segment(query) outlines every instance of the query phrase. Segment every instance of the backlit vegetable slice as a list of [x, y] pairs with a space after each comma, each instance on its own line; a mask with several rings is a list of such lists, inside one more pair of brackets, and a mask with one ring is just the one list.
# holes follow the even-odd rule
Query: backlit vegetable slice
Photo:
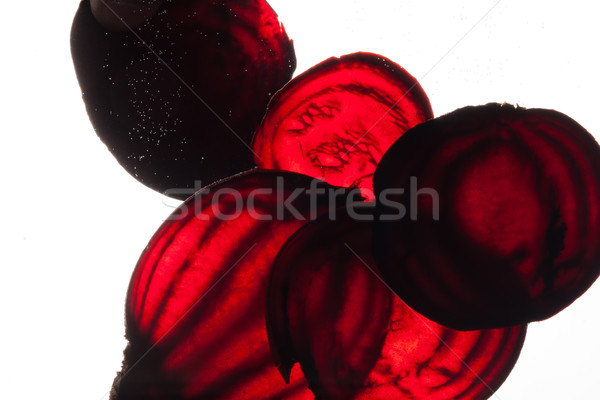
[[185, 1], [165, 1], [154, 16], [132, 32], [127, 29], [121, 32], [106, 30], [92, 15], [89, 0], [83, 0], [75, 17], [71, 34], [71, 46], [75, 68], [89, 117], [98, 135], [123, 167], [139, 181], [152, 188], [183, 199], [194, 192], [183, 189], [202, 186], [250, 168], [254, 165], [250, 143], [253, 132], [263, 116], [270, 97], [290, 79], [295, 67], [295, 56], [293, 47], [275, 13], [265, 0], [245, 1], [238, 0], [214, 1], [191, 0]]
[[[128, 346], [125, 352], [124, 368], [115, 381], [113, 399], [191, 399], [208, 398], [231, 399], [311, 399], [311, 394], [301, 374], [293, 375], [290, 385], [286, 385], [279, 375], [269, 347], [265, 326], [266, 292], [269, 274], [276, 254], [288, 238], [309, 219], [328, 209], [330, 202], [326, 196], [312, 197], [306, 192], [314, 178], [287, 172], [253, 171], [210, 186], [186, 201], [157, 232], [143, 253], [134, 272], [127, 295], [126, 316]], [[319, 188], [332, 188], [321, 181]]]
[[[376, 170], [374, 184], [378, 199], [377, 210], [381, 217], [374, 230], [375, 255], [382, 273], [392, 288], [413, 308], [437, 322], [459, 329], [489, 328], [514, 325], [549, 318], [571, 303], [593, 284], [600, 272], [600, 148], [592, 136], [574, 120], [554, 110], [516, 108], [509, 105], [490, 104], [485, 106], [467, 107], [421, 125], [408, 132], [389, 149]], [[397, 188], [405, 189], [403, 194], [383, 194]], [[398, 220], [393, 215], [401, 215], [399, 203], [407, 214]]]
[[372, 198], [372, 175], [379, 160], [388, 147], [408, 129], [432, 117], [432, 111], [428, 98], [415, 78], [397, 64], [379, 55], [368, 53], [356, 53], [337, 58], [329, 58], [295, 78], [273, 97], [269, 104], [267, 113], [256, 133], [253, 142], [257, 163], [260, 167], [289, 170], [317, 177], [331, 184], [344, 187], [357, 186], [361, 188], [365, 197]]
[[317, 399], [363, 399], [367, 400], [408, 399], [418, 400], [483, 399], [490, 397], [506, 378], [515, 364], [524, 341], [526, 326], [480, 331], [456, 331], [437, 324], [418, 314], [395, 296], [378, 275], [370, 248], [371, 223], [352, 220], [344, 213], [335, 221], [321, 218], [304, 226], [285, 245], [277, 257], [269, 286], [267, 322], [270, 344], [285, 379], [294, 363], [298, 361]]

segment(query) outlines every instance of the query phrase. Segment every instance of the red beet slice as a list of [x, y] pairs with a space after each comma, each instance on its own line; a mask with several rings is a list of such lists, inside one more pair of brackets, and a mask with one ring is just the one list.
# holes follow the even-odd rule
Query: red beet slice
[[277, 257], [269, 286], [267, 325], [270, 342], [283, 376], [287, 378], [293, 364], [298, 361], [317, 399], [412, 399], [416, 400], [487, 399], [501, 385], [515, 364], [524, 341], [526, 325], [503, 329], [462, 332], [441, 326], [418, 314], [399, 299], [376, 274], [371, 249], [371, 223], [352, 220], [343, 214], [337, 221], [319, 219], [304, 226], [285, 245]]
[[195, 181], [207, 184], [250, 168], [254, 165], [252, 152], [249, 146], [253, 132], [263, 116], [269, 98], [290, 79], [295, 67], [295, 57], [293, 47], [275, 13], [264, 0], [248, 2], [239, 0], [213, 1], [165, 1], [157, 13], [133, 33], [109, 31], [96, 21], [90, 10], [89, 0], [83, 0], [75, 17], [71, 34], [72, 55], [89, 117], [98, 135], [122, 166], [139, 181], [152, 188], [183, 199], [194, 192], [184, 188], [196, 188]]
[[[391, 147], [383, 158], [374, 176], [374, 186], [378, 199], [377, 214], [390, 216], [403, 207], [410, 210], [404, 218], [376, 222], [374, 234], [375, 254], [382, 273], [397, 294], [416, 310], [439, 323], [458, 329], [470, 329], [508, 326], [548, 318], [566, 307], [591, 286], [600, 272], [600, 148], [592, 136], [576, 122], [563, 114], [552, 110], [515, 108], [508, 105], [490, 104], [485, 106], [467, 107], [421, 125], [408, 132]], [[404, 195], [388, 195], [386, 204], [381, 200], [383, 191], [392, 188], [405, 188]], [[439, 201], [439, 221], [434, 215]]]
[[268, 111], [253, 139], [253, 148], [257, 155], [256, 162], [260, 167], [294, 171], [316, 177], [334, 185], [345, 187], [356, 186], [362, 189], [363, 196], [372, 199], [372, 175], [379, 160], [390, 145], [408, 129], [432, 117], [432, 111], [428, 98], [416, 79], [398, 65], [382, 56], [368, 53], [356, 53], [337, 58], [329, 58], [295, 78], [273, 97], [268, 107]]
[[[288, 238], [313, 215], [326, 211], [331, 203], [326, 196], [311, 197], [306, 191], [314, 179], [289, 172], [253, 171], [208, 187], [186, 201], [173, 215], [177, 218], [166, 222], [157, 232], [142, 255], [133, 274], [127, 297], [126, 316], [128, 347], [125, 352], [124, 368], [115, 381], [113, 399], [191, 399], [208, 398], [231, 399], [310, 399], [311, 395], [301, 374], [294, 375], [289, 386], [280, 377], [270, 351], [265, 325], [266, 291], [271, 266], [278, 251]], [[321, 181], [321, 188], [332, 188]]]

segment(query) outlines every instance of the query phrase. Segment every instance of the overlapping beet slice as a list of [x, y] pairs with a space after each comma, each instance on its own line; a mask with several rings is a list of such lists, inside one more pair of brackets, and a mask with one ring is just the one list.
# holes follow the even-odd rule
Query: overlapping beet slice
[[382, 56], [369, 53], [356, 53], [337, 58], [329, 58], [290, 81], [269, 103], [268, 111], [253, 139], [253, 147], [256, 154], [256, 162], [260, 167], [289, 170], [317, 177], [331, 184], [344, 187], [357, 186], [361, 188], [365, 197], [372, 198], [372, 175], [379, 160], [388, 147], [407, 130], [417, 124], [432, 118], [432, 111], [428, 98], [416, 79], [398, 65]]
[[[345, 197], [337, 190], [336, 200], [323, 195], [313, 196], [307, 193], [313, 178], [288, 172], [254, 171], [230, 179], [200, 191], [181, 206], [174, 214], [177, 218], [166, 222], [157, 232], [140, 258], [129, 287], [126, 309], [128, 347], [125, 352], [124, 368], [115, 381], [112, 399], [193, 399], [208, 398], [231, 399], [308, 399], [312, 396], [301, 373], [294, 374], [288, 386], [280, 377], [269, 347], [265, 325], [266, 293], [268, 279], [274, 258], [285, 241], [302, 225]], [[321, 188], [334, 189], [321, 181]]]
[[[591, 135], [571, 118], [552, 110], [515, 108], [509, 105], [490, 104], [485, 106], [467, 107], [415, 127], [396, 142], [381, 160], [374, 177], [374, 187], [378, 198], [377, 211], [381, 218], [375, 225], [374, 235], [375, 255], [382, 273], [388, 283], [409, 305], [433, 320], [458, 329], [471, 329], [507, 326], [548, 318], [570, 304], [594, 282], [600, 272], [600, 148]], [[390, 194], [389, 189], [404, 188], [404, 194]], [[392, 217], [401, 214], [406, 211], [404, 218]]]
[[265, 112], [267, 102], [274, 93], [290, 79], [295, 67], [295, 57], [293, 47], [275, 13], [264, 0], [248, 2], [239, 0], [213, 1], [165, 1], [153, 17], [134, 31], [109, 31], [96, 21], [91, 12], [89, 0], [83, 0], [75, 17], [71, 35], [72, 56], [88, 114], [98, 135], [123, 167], [145, 185], [175, 197], [184, 198], [193, 192], [183, 189], [195, 187], [195, 180], [205, 185], [250, 168], [254, 165], [250, 143], [253, 132]]
[[269, 286], [267, 325], [271, 346], [283, 377], [287, 379], [294, 363], [299, 362], [316, 399], [412, 399], [416, 400], [487, 399], [500, 386], [514, 366], [524, 341], [526, 325], [494, 330], [460, 332], [441, 326], [418, 314], [395, 296], [376, 274], [371, 249], [371, 222], [354, 220], [339, 209], [336, 221], [323, 217], [304, 226], [286, 243], [277, 257]]

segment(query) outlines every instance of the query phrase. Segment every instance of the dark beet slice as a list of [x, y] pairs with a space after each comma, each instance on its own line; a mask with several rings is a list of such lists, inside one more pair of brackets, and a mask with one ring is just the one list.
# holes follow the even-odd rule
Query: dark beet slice
[[[377, 221], [374, 233], [375, 255], [383, 275], [399, 296], [415, 309], [435, 321], [457, 329], [489, 328], [514, 325], [547, 318], [562, 310], [591, 286], [600, 272], [600, 148], [591, 135], [571, 118], [553, 110], [515, 108], [509, 105], [490, 104], [485, 106], [467, 107], [415, 127], [396, 142], [381, 160], [374, 177], [375, 192], [378, 198], [377, 213], [382, 216], [410, 210], [401, 220]], [[381, 194], [392, 188], [405, 188], [403, 195], [387, 195], [387, 202]]]
[[165, 0], [90, 0], [90, 4], [92, 13], [98, 22], [107, 29], [115, 31], [124, 31], [131, 28], [135, 28], [141, 25], [158, 11]]
[[293, 47], [275, 13], [264, 0], [248, 2], [239, 0], [213, 1], [165, 1], [155, 15], [134, 31], [115, 32], [107, 30], [97, 22], [91, 12], [89, 0], [83, 0], [75, 17], [71, 34], [71, 48], [76, 71], [89, 117], [98, 135], [123, 167], [145, 185], [178, 198], [184, 198], [193, 193], [189, 188], [198, 187], [197, 180], [204, 185], [250, 168], [254, 165], [250, 143], [253, 132], [263, 116], [269, 98], [290, 79], [295, 67], [295, 57]]
[[444, 327], [426, 319], [407, 306], [378, 277], [371, 251], [371, 223], [352, 220], [343, 213], [335, 222], [322, 218], [303, 226], [284, 246], [276, 259], [268, 289], [267, 329], [271, 346], [283, 377], [287, 378], [293, 364], [298, 361], [317, 399], [412, 399], [416, 400], [485, 399], [492, 395], [509, 374], [517, 360], [525, 337], [526, 325], [503, 329], [461, 332]]
[[[301, 373], [293, 376], [290, 385], [286, 385], [279, 375], [269, 347], [265, 324], [266, 292], [269, 274], [276, 254], [288, 238], [313, 215], [326, 211], [331, 203], [326, 196], [311, 197], [306, 191], [314, 179], [289, 172], [253, 171], [208, 187], [187, 200], [157, 232], [143, 253], [133, 274], [126, 302], [126, 334], [129, 344], [126, 350], [123, 370], [115, 381], [112, 399], [198, 399], [202, 398], [237, 399], [311, 399], [311, 394]], [[320, 188], [332, 188], [321, 181]]]
[[256, 162], [260, 167], [294, 171], [316, 177], [334, 185], [344, 187], [357, 186], [361, 188], [365, 197], [372, 198], [372, 175], [379, 160], [390, 145], [408, 129], [432, 117], [432, 111], [428, 98], [415, 78], [395, 63], [381, 56], [368, 53], [356, 53], [337, 58], [329, 58], [295, 78], [273, 97], [269, 104], [267, 113], [253, 139], [253, 148], [257, 155]]

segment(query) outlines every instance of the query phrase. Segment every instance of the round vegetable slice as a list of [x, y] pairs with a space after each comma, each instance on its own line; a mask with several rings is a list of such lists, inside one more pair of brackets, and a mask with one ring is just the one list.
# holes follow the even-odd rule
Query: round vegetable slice
[[[187, 200], [157, 232], [143, 253], [133, 274], [128, 293], [126, 307], [126, 334], [129, 344], [126, 350], [123, 370], [115, 381], [113, 399], [152, 398], [287, 399], [310, 399], [311, 395], [301, 374], [293, 375], [290, 385], [286, 385], [279, 375], [270, 351], [265, 325], [266, 292], [269, 274], [274, 259], [280, 248], [293, 233], [309, 219], [328, 209], [331, 200], [325, 196], [312, 196], [307, 191], [315, 179], [289, 172], [253, 171], [205, 188]], [[334, 189], [321, 181], [321, 188]], [[346, 190], [338, 188], [337, 195]]]
[[397, 64], [379, 55], [368, 53], [355, 53], [338, 58], [329, 58], [295, 78], [273, 97], [269, 104], [267, 112], [253, 139], [253, 147], [256, 154], [256, 162], [260, 167], [294, 171], [316, 177], [336, 186], [348, 187], [356, 186], [361, 188], [365, 197], [372, 200], [372, 175], [379, 160], [388, 147], [408, 129], [432, 117], [432, 110], [427, 96], [415, 78]]
[[196, 180], [204, 185], [251, 168], [254, 164], [250, 145], [252, 134], [263, 116], [269, 98], [290, 79], [295, 67], [295, 56], [293, 47], [275, 13], [264, 0], [248, 2], [239, 0], [213, 1], [164, 1], [154, 16], [133, 31], [128, 30], [120, 32], [108, 30], [93, 17], [89, 0], [83, 0], [74, 19], [71, 34], [71, 47], [74, 64], [88, 114], [97, 134], [122, 166], [139, 181], [156, 190], [183, 199], [194, 192], [185, 188], [197, 188]]
[[509, 374], [517, 360], [525, 338], [526, 325], [501, 329], [463, 332], [441, 326], [421, 316], [396, 297], [379, 276], [371, 252], [371, 223], [352, 219], [342, 212], [335, 221], [322, 217], [304, 226], [288, 241], [277, 256], [268, 289], [267, 328], [272, 349], [282, 374], [286, 380], [294, 362], [299, 362], [316, 399], [412, 399], [416, 400], [485, 399], [492, 395]]
[[[396, 142], [381, 160], [374, 177], [374, 185], [378, 200], [374, 237], [375, 255], [382, 273], [392, 288], [413, 308], [435, 321], [457, 329], [472, 329], [508, 326], [548, 318], [566, 307], [592, 285], [600, 272], [600, 148], [592, 136], [574, 120], [554, 110], [516, 108], [509, 105], [490, 104], [485, 106], [467, 107], [415, 127]], [[411, 210], [400, 219], [399, 205]]]

